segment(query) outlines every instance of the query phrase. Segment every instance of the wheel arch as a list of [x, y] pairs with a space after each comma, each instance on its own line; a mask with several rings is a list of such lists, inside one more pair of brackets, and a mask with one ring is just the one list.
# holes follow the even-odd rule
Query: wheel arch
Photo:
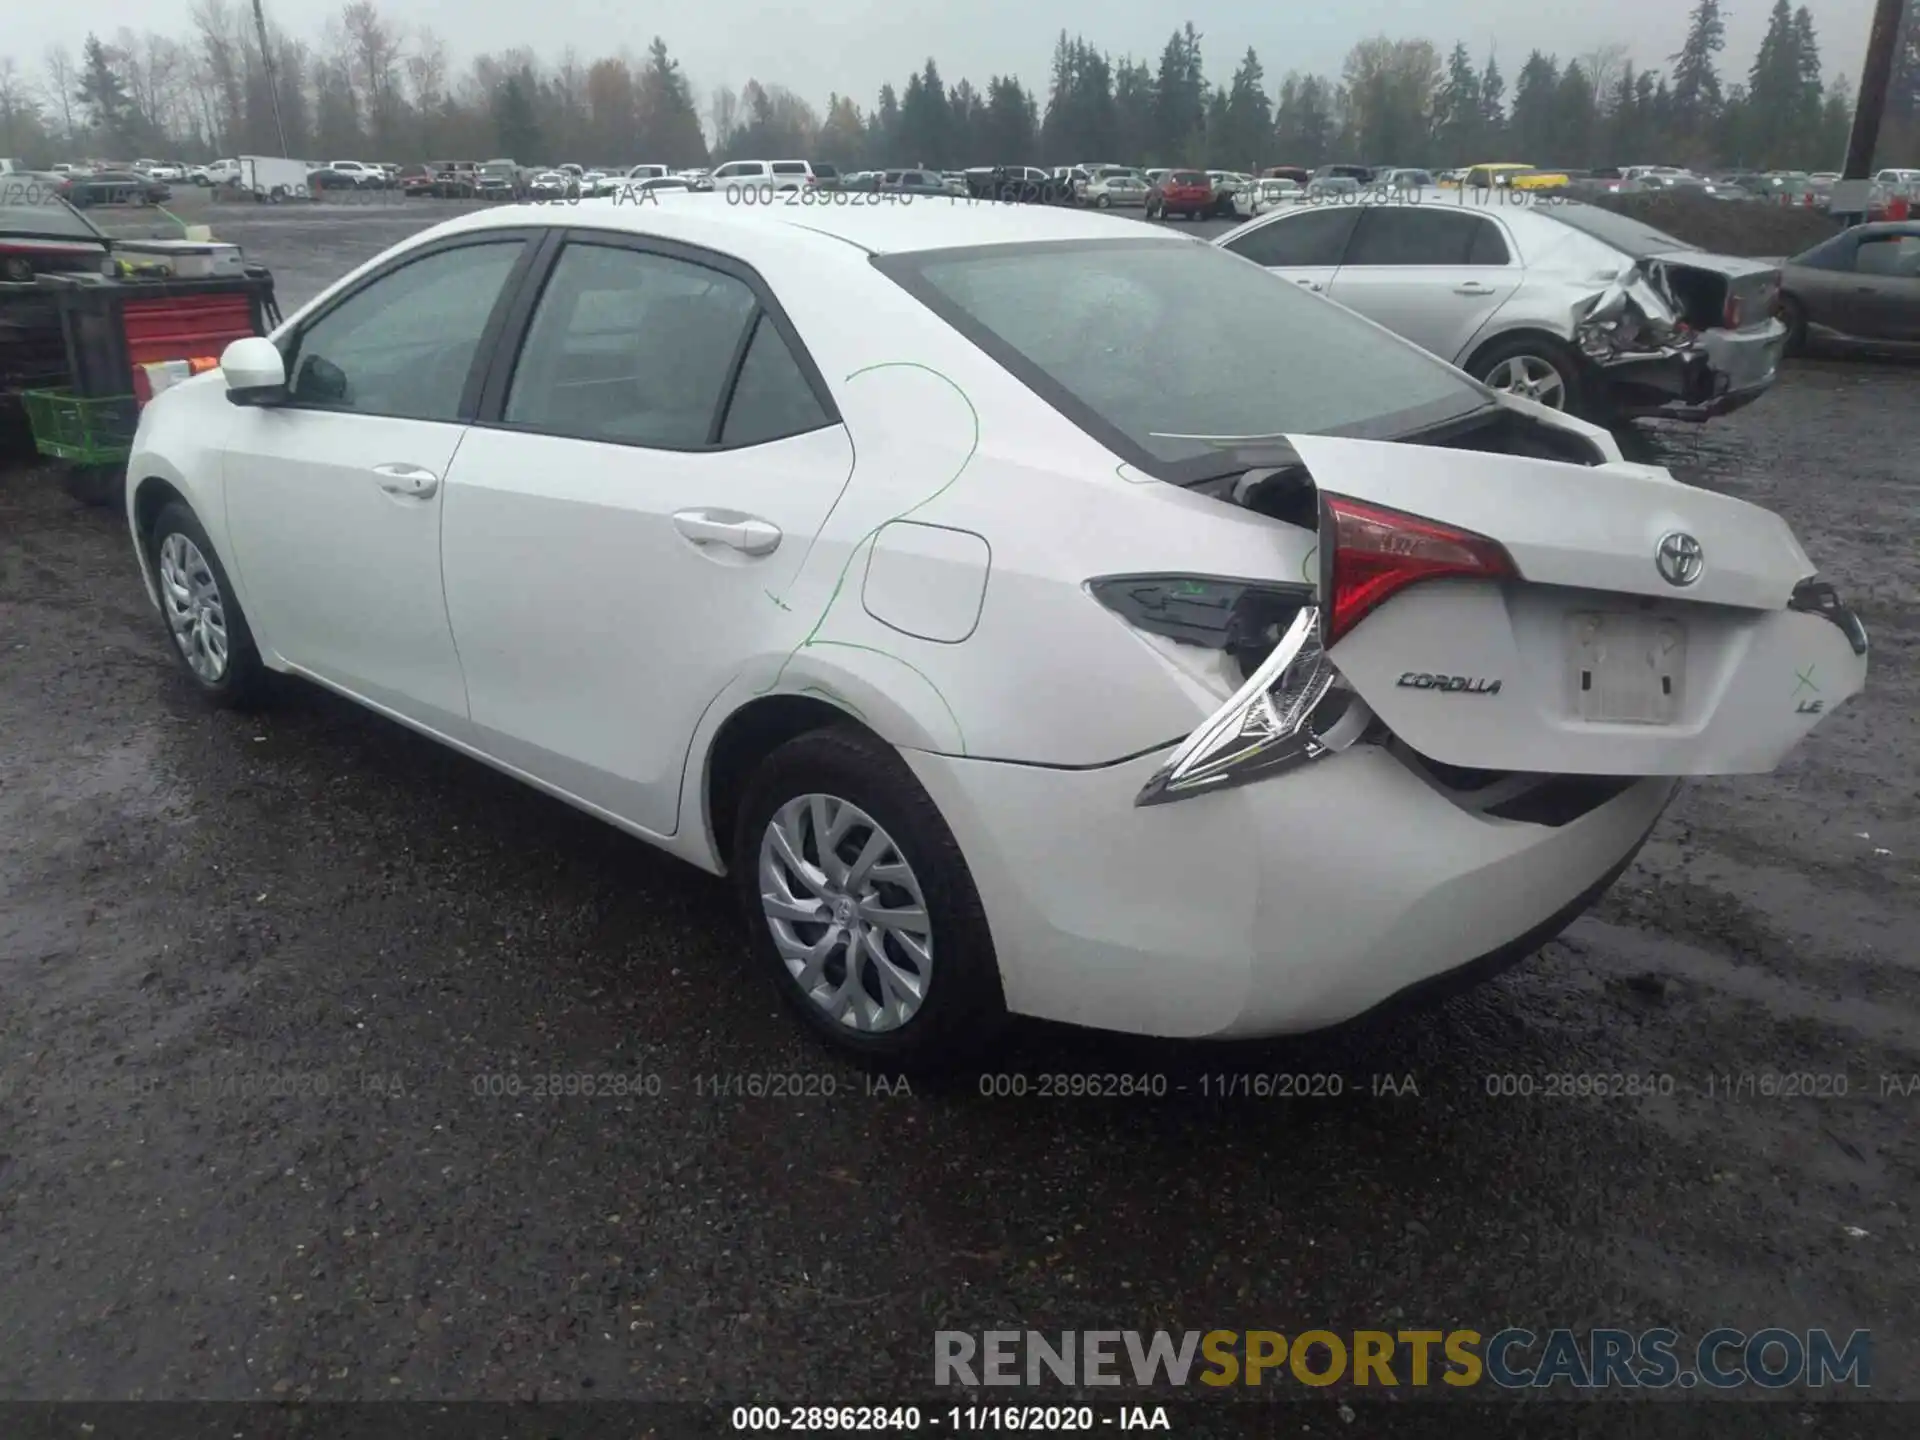
[[131, 488], [128, 503], [128, 517], [137, 562], [151, 603], [158, 607], [160, 598], [151, 558], [151, 543], [154, 526], [161, 511], [168, 503], [178, 502], [192, 509], [192, 504], [181, 488], [170, 479], [156, 473], [148, 473]]
[[1469, 344], [1467, 354], [1458, 362], [1460, 368], [1471, 373], [1488, 352], [1499, 346], [1519, 340], [1534, 340], [1547, 342], [1556, 349], [1572, 355], [1576, 361], [1583, 361], [1570, 338], [1557, 333], [1547, 326], [1532, 318], [1516, 318], [1502, 328], [1493, 329], [1499, 322], [1497, 315]]

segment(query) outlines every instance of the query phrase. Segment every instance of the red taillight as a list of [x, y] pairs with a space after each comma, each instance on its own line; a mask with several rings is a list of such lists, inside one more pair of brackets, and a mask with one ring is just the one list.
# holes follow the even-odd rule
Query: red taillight
[[1723, 312], [1723, 325], [1729, 329], [1738, 329], [1742, 322], [1743, 308], [1739, 295], [1729, 294]]
[[1330, 647], [1391, 596], [1414, 583], [1438, 578], [1517, 579], [1518, 569], [1502, 544], [1487, 537], [1412, 515], [1332, 495], [1323, 495], [1321, 544], [1327, 559], [1323, 561], [1326, 644]]

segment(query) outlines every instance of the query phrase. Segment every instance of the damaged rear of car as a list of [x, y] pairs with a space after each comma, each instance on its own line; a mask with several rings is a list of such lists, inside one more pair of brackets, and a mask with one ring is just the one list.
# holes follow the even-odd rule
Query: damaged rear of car
[[1754, 401], [1772, 385], [1788, 336], [1775, 314], [1780, 272], [1766, 263], [1702, 251], [1657, 230], [1599, 207], [1525, 193], [1437, 191], [1383, 197], [1340, 211], [1319, 207], [1261, 217], [1214, 242], [1413, 341], [1496, 389], [1603, 423], [1642, 417], [1703, 421]]
[[1629, 263], [1579, 311], [1574, 335], [1581, 352], [1605, 379], [1614, 413], [1625, 419], [1642, 415], [1701, 420], [1729, 412], [1755, 400], [1772, 385], [1787, 342], [1787, 329], [1777, 318], [1781, 269], [1765, 262], [1707, 252], [1629, 218], [1593, 205], [1567, 204], [1544, 209], [1545, 216], [1620, 254]]

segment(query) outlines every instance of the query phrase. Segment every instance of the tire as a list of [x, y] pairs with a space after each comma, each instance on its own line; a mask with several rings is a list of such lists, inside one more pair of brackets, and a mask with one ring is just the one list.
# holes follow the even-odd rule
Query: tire
[[1102, 193], [1094, 201], [1095, 207], [1099, 209], [1104, 210], [1111, 208], [1112, 203], [1110, 195]]
[[[770, 754], [751, 778], [739, 809], [732, 849], [733, 872], [755, 966], [771, 978], [783, 999], [812, 1031], [842, 1053], [870, 1066], [920, 1072], [950, 1069], [981, 1053], [1007, 1020], [997, 961], [984, 910], [957, 842], [933, 802], [895, 750], [869, 733], [849, 725], [803, 733]], [[812, 795], [853, 807], [858, 814], [841, 839], [842, 863], [880, 830], [882, 866], [901, 861], [895, 880], [879, 882], [865, 904], [907, 910], [918, 890], [928, 964], [922, 965], [894, 932], [883, 933], [879, 942], [909, 980], [916, 969], [921, 983], [918, 1006], [888, 1028], [857, 1028], [842, 1017], [857, 1012], [868, 1026], [888, 1009], [876, 1000], [908, 997], [909, 990], [881, 991], [877, 965], [864, 954], [857, 975], [847, 971], [845, 942], [830, 952], [811, 987], [805, 988], [789, 967], [762, 895], [779, 895], [778, 884], [810, 907], [828, 904], [815, 893], [835, 889], [816, 880], [791, 881], [792, 865], [780, 860], [772, 836], [777, 818], [815, 877], [821, 876]], [[833, 933], [823, 922], [787, 920], [785, 943], [798, 959], [799, 945], [818, 943]], [[841, 899], [843, 920], [853, 902]]]
[[1805, 353], [1807, 342], [1807, 318], [1804, 305], [1793, 295], [1783, 295], [1780, 301], [1779, 314], [1787, 330], [1784, 352], [1787, 356], [1800, 356]]
[[[1521, 369], [1534, 376], [1536, 386], [1554, 385], [1552, 401], [1544, 394], [1526, 395], [1580, 418], [1594, 419], [1580, 361], [1571, 349], [1562, 342], [1544, 334], [1521, 334], [1498, 340], [1476, 355], [1466, 368], [1474, 378], [1497, 389], [1526, 394], [1518, 385]], [[1539, 373], [1537, 367], [1544, 365], [1553, 371], [1554, 381]], [[1513, 376], [1513, 384], [1503, 380], [1502, 376]]]
[[[161, 617], [169, 645], [183, 672], [206, 700], [222, 708], [245, 709], [264, 699], [268, 676], [231, 583], [202, 525], [187, 505], [176, 500], [164, 506], [155, 519], [149, 542], [148, 556], [162, 594]], [[212, 648], [192, 645], [175, 628], [166, 567], [177, 558], [191, 562], [195, 553], [199, 558], [199, 579], [203, 586], [210, 582], [224, 627], [226, 647], [225, 662], [215, 671], [196, 667], [190, 649], [211, 657]], [[185, 556], [169, 555], [169, 542], [177, 536], [191, 548]]]

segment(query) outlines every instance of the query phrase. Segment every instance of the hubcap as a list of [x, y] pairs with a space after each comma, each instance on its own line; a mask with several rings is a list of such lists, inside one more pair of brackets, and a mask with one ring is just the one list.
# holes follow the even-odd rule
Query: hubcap
[[191, 538], [176, 530], [165, 537], [159, 555], [160, 592], [174, 640], [192, 672], [205, 683], [216, 684], [225, 676], [229, 657], [228, 629], [219, 585], [207, 561]]
[[1490, 388], [1523, 397], [1555, 409], [1563, 408], [1565, 403], [1565, 382], [1557, 368], [1544, 358], [1532, 355], [1518, 355], [1502, 360], [1490, 371], [1486, 382]]
[[796, 797], [779, 808], [766, 827], [760, 847], [758, 874], [763, 911], [786, 969], [814, 1005], [849, 1029], [876, 1034], [900, 1028], [920, 1010], [928, 991], [933, 960], [932, 934], [924, 896], [916, 876], [892, 838], [863, 810], [835, 797], [816, 793]]

